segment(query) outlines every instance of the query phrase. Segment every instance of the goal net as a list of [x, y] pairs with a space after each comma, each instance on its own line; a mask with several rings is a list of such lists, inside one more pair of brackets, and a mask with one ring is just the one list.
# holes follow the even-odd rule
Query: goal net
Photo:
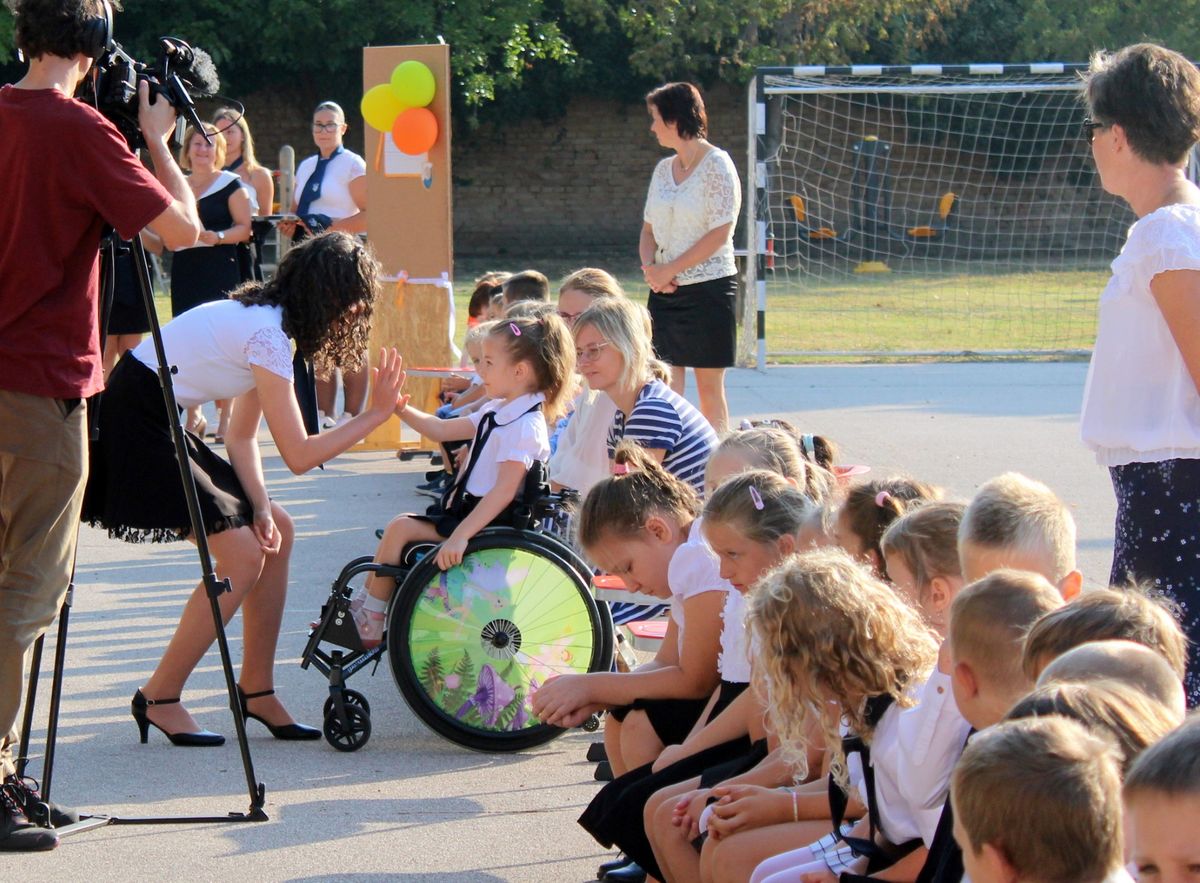
[[1134, 216], [1124, 204], [1102, 191], [1082, 129], [1080, 64], [760, 69], [751, 93], [751, 211], [757, 222], [749, 248], [760, 288], [765, 284], [766, 353], [772, 357], [815, 355], [888, 356], [962, 354], [1037, 354], [1087, 351], [1094, 337], [1097, 299]]

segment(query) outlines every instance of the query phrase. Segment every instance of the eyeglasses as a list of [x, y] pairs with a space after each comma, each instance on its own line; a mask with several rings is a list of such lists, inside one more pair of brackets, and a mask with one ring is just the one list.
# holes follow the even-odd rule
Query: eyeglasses
[[1082, 129], [1083, 137], [1087, 144], [1091, 145], [1094, 140], [1096, 130], [1106, 129], [1110, 124], [1094, 121], [1090, 118], [1085, 118], [1082, 124]]
[[598, 359], [603, 349], [611, 344], [609, 341], [604, 341], [590, 345], [581, 349], [576, 349], [576, 356], [577, 364], [587, 364], [593, 362]]
[[312, 123], [312, 131], [319, 133], [331, 133], [335, 132], [343, 125], [334, 121], [329, 123]]
[[560, 319], [561, 318], [568, 326], [572, 326], [582, 313], [582, 312], [571, 313], [560, 310], [555, 311]]

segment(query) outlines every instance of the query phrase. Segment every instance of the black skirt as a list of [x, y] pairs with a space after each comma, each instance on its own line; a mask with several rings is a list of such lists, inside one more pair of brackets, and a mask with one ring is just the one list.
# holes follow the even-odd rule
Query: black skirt
[[[176, 458], [174, 445], [159, 383], [154, 371], [127, 353], [113, 370], [98, 406], [99, 437], [90, 448], [90, 470], [82, 514], [84, 522], [105, 528], [112, 537], [131, 542], [160, 542], [185, 539], [193, 532]], [[209, 535], [253, 523], [253, 508], [230, 464], [207, 447], [194, 433], [184, 433], [191, 471], [196, 485], [204, 532]]]
[[657, 356], [669, 365], [680, 367], [707, 368], [730, 368], [736, 363], [736, 336], [735, 296], [737, 291], [737, 275], [681, 286], [672, 294], [650, 293], [647, 306], [652, 319], [652, 341]]
[[136, 276], [135, 262], [131, 253], [118, 254], [114, 262], [114, 290], [108, 325], [108, 333], [112, 335], [131, 334], [144, 334], [150, 330], [150, 322], [147, 316]]

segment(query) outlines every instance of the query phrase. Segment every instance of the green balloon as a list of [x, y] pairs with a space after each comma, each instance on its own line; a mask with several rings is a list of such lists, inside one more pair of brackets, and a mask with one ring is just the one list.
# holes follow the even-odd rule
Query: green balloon
[[410, 60], [402, 63], [394, 69], [390, 82], [392, 93], [405, 107], [425, 107], [433, 100], [436, 90], [436, 82], [433, 74], [427, 65], [415, 60]]

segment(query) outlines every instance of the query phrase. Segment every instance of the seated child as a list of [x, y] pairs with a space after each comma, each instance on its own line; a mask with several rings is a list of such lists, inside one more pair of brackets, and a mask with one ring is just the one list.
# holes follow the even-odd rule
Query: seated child
[[833, 831], [803, 847], [764, 859], [721, 826], [728, 807], [715, 803], [701, 860], [711, 880], [732, 880], [741, 876], [729, 869], [760, 859], [750, 879], [755, 883], [783, 883], [810, 874], [864, 873], [871, 862], [886, 867], [914, 849], [922, 849], [919, 813], [899, 785], [901, 767], [910, 759], [899, 748], [899, 725], [904, 709], [913, 707], [937, 661], [937, 642], [918, 614], [887, 585], [871, 577], [842, 550], [821, 550], [797, 555], [762, 579], [749, 600], [747, 616], [764, 674], [772, 723], [782, 743], [794, 753], [810, 739], [806, 723], [817, 720], [830, 756], [831, 778], [843, 795], [855, 790], [871, 812], [856, 824], [845, 823], [842, 809], [832, 806], [837, 789], [829, 788]]
[[604, 571], [623, 578], [627, 588], [670, 600], [671, 619], [655, 659], [632, 672], [602, 672], [552, 677], [531, 696], [532, 709], [539, 719], [554, 726], [574, 727], [599, 709], [609, 709], [620, 739], [606, 737], [607, 755], [615, 776], [653, 760], [665, 745], [682, 741], [703, 711], [718, 681], [717, 660], [720, 644], [721, 614], [730, 585], [719, 576], [717, 561], [699, 529], [700, 503], [693, 489], [668, 472], [638, 444], [627, 441], [618, 446], [613, 459], [617, 473], [592, 487], [579, 513], [579, 540], [591, 560]]
[[[1061, 595], [1045, 578], [1031, 572], [1001, 569], [964, 588], [951, 605], [948, 643], [952, 670], [952, 687], [956, 704], [961, 714], [975, 730], [982, 730], [999, 722], [1012, 706], [1035, 686], [1021, 667], [1020, 650], [1026, 632], [1039, 618], [1064, 604]], [[962, 857], [952, 835], [953, 815], [951, 800], [946, 801], [925, 864], [917, 878], [918, 882], [957, 883], [963, 876]]]
[[[402, 421], [437, 442], [473, 438], [470, 458], [443, 499], [443, 514], [436, 518], [402, 514], [389, 523], [375, 555], [375, 562], [397, 564], [405, 546], [417, 541], [442, 542], [436, 553], [436, 564], [444, 570], [461, 562], [469, 539], [489, 524], [505, 522], [533, 464], [549, 456], [547, 420], [556, 418], [575, 367], [570, 333], [556, 315], [538, 319], [507, 320], [494, 326], [483, 339], [480, 373], [491, 401], [474, 415], [443, 420], [412, 408], [406, 396], [396, 410]], [[366, 582], [363, 604], [354, 614], [365, 647], [377, 646], [381, 641], [387, 604], [395, 588], [395, 579], [373, 572]]]
[[[720, 561], [720, 576], [732, 583], [734, 591], [727, 593], [720, 639], [719, 668], [722, 682], [688, 737], [665, 749], [654, 764], [634, 769], [601, 790], [578, 821], [601, 843], [618, 845], [631, 859], [656, 876], [662, 876], [652, 860], [658, 849], [650, 843], [651, 800], [662, 788], [696, 778], [721, 765], [728, 776], [752, 767], [766, 755], [765, 733], [753, 724], [759, 704], [748, 691], [751, 664], [743, 618], [746, 594], [761, 575], [798, 549], [798, 535], [811, 503], [791, 482], [775, 472], [759, 469], [738, 473], [721, 484], [710, 496], [704, 509], [703, 534]], [[711, 459], [709, 468], [721, 467], [723, 460]]]
[[1074, 520], [1064, 503], [1045, 485], [1016, 473], [1006, 473], [983, 484], [969, 504], [963, 518], [959, 535], [959, 550], [964, 578], [969, 584], [993, 571], [1004, 568], [1029, 571], [1040, 574], [1057, 586], [1063, 598], [1070, 601], [1080, 593], [1083, 577], [1076, 568], [1076, 529]]
[[436, 414], [439, 418], [446, 419], [457, 416], [462, 416], [465, 408], [473, 403], [486, 399], [482, 378], [479, 372], [479, 366], [483, 357], [482, 347], [484, 338], [496, 327], [494, 322], [482, 321], [469, 328], [464, 339], [464, 352], [475, 372], [472, 376], [466, 389], [454, 396], [452, 400], [438, 409]]
[[506, 310], [514, 304], [520, 301], [549, 301], [550, 282], [545, 275], [535, 270], [526, 270], [509, 276], [502, 284], [503, 303]]
[[1127, 854], [1141, 881], [1177, 881], [1194, 880], [1200, 867], [1200, 763], [1200, 717], [1193, 716], [1179, 728], [1145, 751], [1136, 759], [1125, 779], [1124, 792], [1126, 844]]
[[1112, 679], [1129, 684], [1182, 715], [1187, 707], [1182, 682], [1160, 654], [1143, 645], [1123, 640], [1091, 642], [1075, 647], [1051, 661], [1041, 673], [1038, 681], [1039, 685], [1057, 682], [1089, 682], [1099, 679]]
[[1074, 602], [1046, 615], [1033, 626], [1025, 640], [1022, 659], [1028, 676], [1036, 680], [1051, 661], [1072, 648], [1088, 642], [1106, 640], [1126, 640], [1141, 644], [1161, 654], [1182, 681], [1186, 673], [1187, 657], [1187, 640], [1167, 601], [1135, 587], [1125, 589], [1096, 589], [1080, 596]]
[[1184, 709], [1180, 707], [1172, 709], [1126, 682], [1114, 680], [1097, 679], [1084, 683], [1067, 683], [1055, 682], [1039, 687], [1015, 704], [1005, 719], [1010, 720], [1058, 715], [1076, 720], [1097, 735], [1111, 739], [1120, 750], [1122, 773], [1128, 768], [1139, 754], [1178, 726], [1184, 720]]
[[1063, 883], [1130, 883], [1123, 866], [1120, 768], [1112, 744], [1091, 734], [1079, 723], [1063, 718], [1049, 717], [1001, 723], [973, 737], [954, 772], [952, 790], [955, 812], [955, 837], [962, 851], [965, 871], [973, 883]]
[[911, 509], [923, 503], [940, 499], [943, 494], [939, 488], [905, 477], [891, 477], [860, 482], [850, 487], [839, 507], [832, 529], [835, 542], [855, 558], [870, 566], [877, 576], [886, 580], [884, 560], [879, 541], [890, 524]]

